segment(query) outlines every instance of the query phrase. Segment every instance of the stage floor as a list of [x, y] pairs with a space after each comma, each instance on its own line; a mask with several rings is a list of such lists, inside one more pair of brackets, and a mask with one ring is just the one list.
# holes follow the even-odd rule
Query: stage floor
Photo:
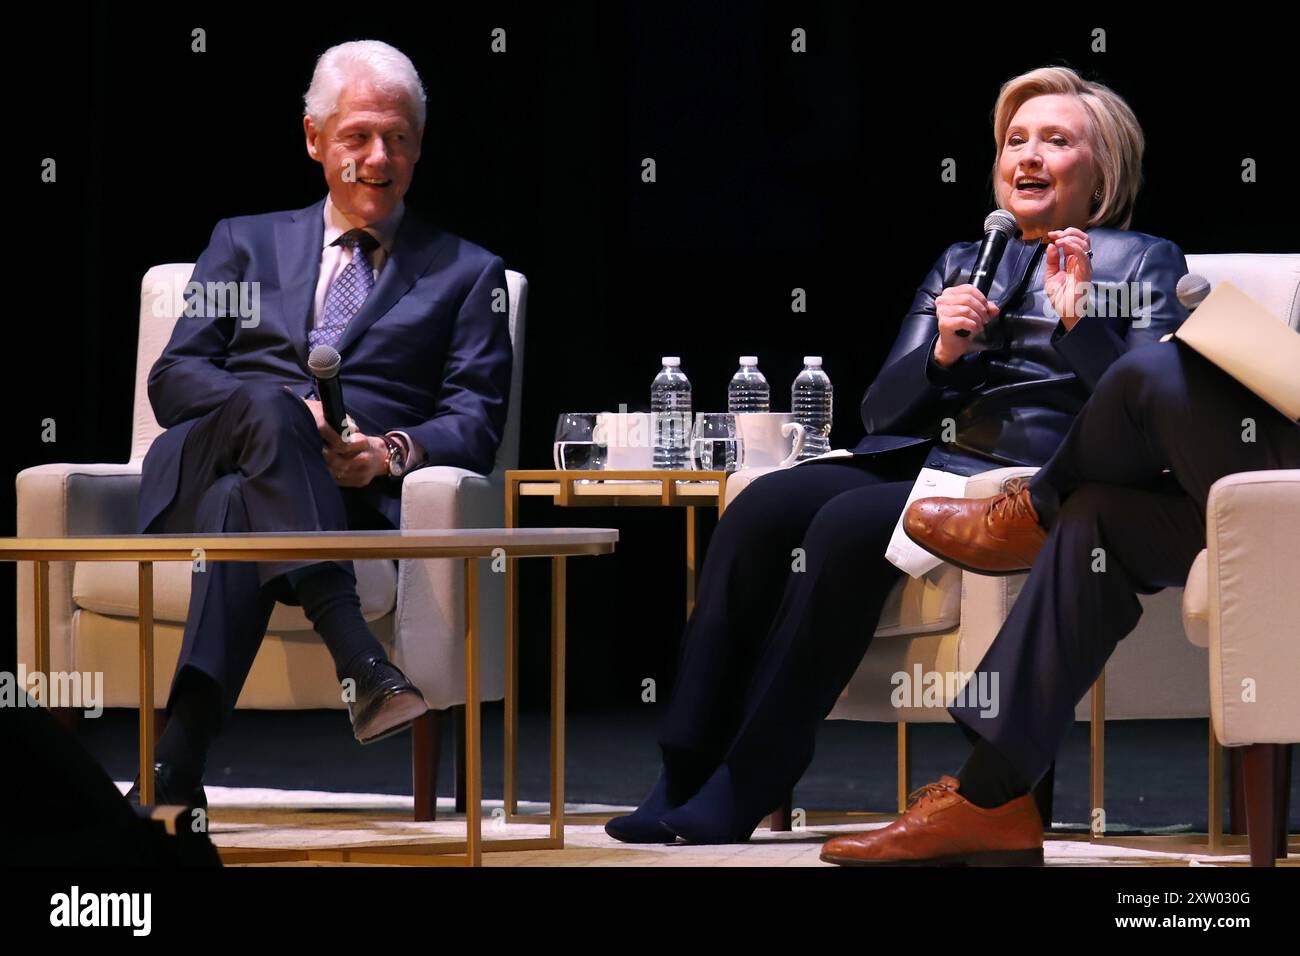
[[[454, 815], [451, 798], [439, 799], [439, 820], [428, 824], [411, 821], [412, 798], [392, 795], [240, 788], [208, 787], [210, 835], [217, 847], [304, 849], [331, 847], [359, 848], [393, 843], [455, 841], [464, 838], [463, 816]], [[760, 827], [748, 843], [722, 846], [626, 845], [607, 837], [598, 819], [572, 819], [566, 824], [564, 850], [531, 850], [484, 853], [484, 865], [501, 867], [550, 866], [784, 867], [827, 866], [818, 859], [821, 844], [831, 836], [886, 825], [886, 821], [823, 821], [814, 817], [804, 829], [779, 834]], [[1215, 856], [1204, 845], [1204, 835], [1180, 834], [1172, 839], [1115, 836], [1117, 842], [1095, 843], [1072, 835], [1045, 841], [1045, 861], [1048, 866], [1246, 866], [1249, 860], [1240, 843]], [[499, 801], [484, 801], [483, 839], [545, 837], [546, 824], [505, 823]], [[632, 808], [572, 803], [568, 813], [607, 816]], [[1300, 839], [1293, 838], [1290, 858], [1280, 866], [1300, 866]], [[521, 813], [544, 812], [543, 805], [523, 803]], [[269, 865], [349, 865], [313, 862]], [[131, 782], [119, 780], [118, 787], [125, 793]]]

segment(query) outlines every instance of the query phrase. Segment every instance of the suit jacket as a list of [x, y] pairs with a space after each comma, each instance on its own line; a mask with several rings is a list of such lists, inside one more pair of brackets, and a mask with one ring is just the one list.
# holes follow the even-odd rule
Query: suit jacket
[[[878, 455], [929, 443], [926, 465], [969, 475], [998, 465], [1042, 465], [1058, 447], [1075, 416], [1108, 366], [1127, 350], [1154, 342], [1183, 323], [1187, 313], [1175, 296], [1176, 281], [1188, 271], [1182, 251], [1173, 242], [1138, 232], [1100, 228], [1088, 231], [1093, 252], [1094, 314], [1083, 316], [1068, 333], [1046, 299], [1044, 244], [1010, 239], [987, 298], [1002, 310], [975, 341], [978, 347], [945, 370], [931, 359], [938, 328], [935, 300], [945, 287], [968, 283], [980, 242], [952, 244], [940, 257], [919, 288], [885, 364], [862, 398], [861, 415], [868, 436], [852, 450], [855, 455]], [[941, 441], [947, 419], [955, 426], [951, 441]]]
[[[426, 464], [454, 465], [485, 474], [490, 472], [505, 425], [512, 367], [503, 261], [475, 244], [423, 223], [408, 209], [401, 220], [389, 258], [376, 284], [336, 346], [342, 358], [340, 375], [346, 408], [366, 435], [401, 429], [424, 449]], [[221, 220], [195, 265], [192, 283], [260, 282], [260, 314], [257, 322], [230, 313], [216, 297], [205, 297], [203, 317], [181, 317], [148, 379], [148, 393], [156, 418], [166, 430], [153, 444], [144, 460], [138, 522], [141, 533], [169, 505], [175, 495], [185, 437], [196, 419], [218, 407], [245, 379], [280, 383], [304, 398], [314, 387], [307, 365], [307, 343], [324, 233], [323, 200], [305, 209]], [[400, 482], [383, 476], [361, 490], [365, 501], [400, 527]]]

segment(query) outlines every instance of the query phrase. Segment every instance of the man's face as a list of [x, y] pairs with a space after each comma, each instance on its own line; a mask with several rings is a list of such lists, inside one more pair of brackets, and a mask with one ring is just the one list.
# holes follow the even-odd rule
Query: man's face
[[381, 93], [365, 82], [354, 82], [346, 87], [340, 99], [338, 111], [319, 128], [310, 117], [303, 117], [308, 154], [322, 164], [334, 206], [356, 227], [371, 225], [392, 213], [409, 188], [415, 165], [420, 156], [420, 141], [423, 131], [415, 128], [412, 112], [404, 98]]

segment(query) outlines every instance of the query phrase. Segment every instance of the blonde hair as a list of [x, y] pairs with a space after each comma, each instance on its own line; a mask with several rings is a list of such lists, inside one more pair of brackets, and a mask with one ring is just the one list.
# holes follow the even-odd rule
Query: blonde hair
[[1000, 206], [998, 167], [1010, 123], [1017, 110], [1028, 100], [1041, 95], [1059, 94], [1077, 97], [1088, 118], [1087, 136], [1093, 152], [1095, 171], [1101, 176], [1101, 200], [1093, 199], [1087, 227], [1129, 228], [1142, 175], [1141, 167], [1144, 150], [1144, 135], [1133, 111], [1121, 97], [1105, 85], [1085, 80], [1069, 67], [1051, 66], [1035, 69], [1003, 83], [993, 111], [993, 122], [996, 150], [993, 168], [994, 199]]

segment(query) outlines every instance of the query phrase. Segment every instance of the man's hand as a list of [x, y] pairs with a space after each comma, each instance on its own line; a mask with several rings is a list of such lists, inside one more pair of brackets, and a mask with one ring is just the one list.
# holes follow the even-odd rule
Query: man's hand
[[329, 428], [331, 433], [337, 435], [333, 430], [326, 425], [323, 412], [323, 407], [320, 401], [309, 399], [303, 399], [306, 405], [312, 413], [318, 430], [322, 434], [322, 440], [326, 438], [324, 429]]
[[324, 420], [321, 402], [314, 400], [304, 400], [313, 414], [324, 445], [322, 454], [329, 470], [338, 485], [345, 487], [365, 487], [376, 477], [387, 474], [388, 458], [387, 444], [382, 437], [367, 436], [357, 431], [353, 432], [348, 442], [344, 442], [337, 432]]

